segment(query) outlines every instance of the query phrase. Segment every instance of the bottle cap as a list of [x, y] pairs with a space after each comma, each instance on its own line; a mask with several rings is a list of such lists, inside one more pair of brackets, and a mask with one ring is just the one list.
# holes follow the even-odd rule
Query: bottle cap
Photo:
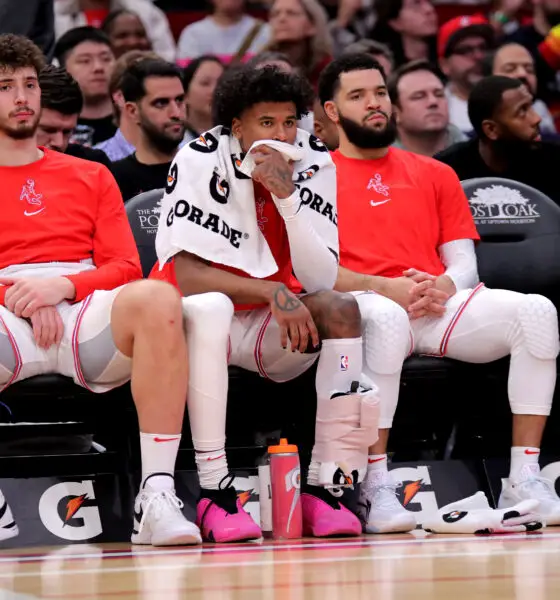
[[290, 453], [297, 453], [298, 449], [296, 445], [288, 444], [288, 440], [285, 438], [281, 438], [279, 445], [269, 446], [268, 449], [269, 454]]

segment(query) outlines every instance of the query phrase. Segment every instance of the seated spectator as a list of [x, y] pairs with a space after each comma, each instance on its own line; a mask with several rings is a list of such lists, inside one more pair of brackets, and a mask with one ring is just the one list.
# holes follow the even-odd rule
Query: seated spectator
[[551, 112], [556, 124], [556, 128], [560, 130], [560, 79], [557, 74], [558, 65], [551, 61], [552, 56], [558, 55], [558, 43], [553, 38], [549, 40], [552, 44], [547, 44], [547, 39], [553, 28], [560, 24], [560, 4], [558, 0], [533, 0], [533, 17], [530, 23], [523, 25], [508, 37], [509, 41], [517, 43], [528, 49], [535, 61], [537, 79], [538, 83], [537, 97], [542, 99], [547, 105]]
[[[35, 135], [41, 108], [41, 93], [37, 76], [44, 64], [42, 52], [29, 40], [21, 36], [0, 35], [0, 70], [14, 91], [0, 95], [0, 174], [7, 201], [1, 214], [0, 263], [0, 388], [40, 374], [57, 373], [72, 378], [76, 384], [98, 394], [130, 382], [139, 422], [142, 471], [141, 488], [134, 505], [135, 520], [131, 541], [137, 544], [168, 545], [201, 543], [199, 529], [185, 519], [181, 511], [182, 503], [175, 494], [173, 476], [181, 435], [187, 388], [187, 356], [180, 296], [171, 286], [154, 281], [143, 281], [139, 257], [118, 188], [108, 170], [101, 165], [37, 147]], [[14, 526], [9, 533], [18, 534]]]
[[105, 34], [95, 28], [87, 26], [71, 30], [62, 36], [57, 42], [55, 49], [55, 55], [60, 65], [66, 69], [79, 84], [83, 97], [84, 103], [72, 141], [81, 144], [91, 146], [107, 139], [114, 135], [116, 129], [113, 119], [113, 107], [109, 91], [109, 83], [114, 65], [114, 59], [109, 40]]
[[224, 71], [224, 66], [216, 56], [206, 55], [191, 61], [184, 71], [183, 78], [186, 94], [186, 109], [187, 113], [186, 142], [191, 140], [213, 127], [213, 119], [212, 108], [214, 91], [218, 82]]
[[475, 86], [469, 99], [469, 113], [477, 138], [454, 146], [437, 155], [436, 158], [452, 167], [461, 180], [482, 177], [498, 176], [521, 182], [540, 190], [560, 205], [560, 188], [554, 165], [560, 164], [560, 147], [557, 143], [540, 141], [539, 123], [541, 119], [532, 106], [532, 96], [525, 85], [519, 80], [501, 76], [492, 76], [484, 79]]
[[146, 30], [141, 20], [136, 13], [122, 9], [111, 12], [102, 23], [101, 29], [109, 38], [114, 55], [117, 59], [127, 52], [134, 50], [148, 51], [152, 49], [151, 43], [147, 35]]
[[[530, 92], [535, 96], [537, 92], [537, 79], [535, 71], [535, 65], [533, 57], [527, 49], [519, 44], [515, 43], [508, 43], [503, 45], [490, 55], [487, 60], [488, 68], [484, 75], [499, 75], [517, 78], [524, 82], [527, 86]], [[540, 131], [544, 134], [556, 134], [556, 128], [551, 114], [543, 101], [536, 98], [532, 106], [541, 118]]]
[[457, 17], [444, 24], [440, 29], [438, 36], [438, 46], [439, 64], [442, 71], [448, 79], [446, 90], [449, 107], [450, 122], [466, 134], [471, 133], [472, 127], [468, 115], [468, 100], [471, 90], [483, 78], [483, 62], [486, 54], [494, 45], [494, 30], [485, 17], [475, 15]]
[[333, 151], [337, 149], [339, 144], [339, 139], [338, 130], [335, 124], [330, 120], [326, 114], [323, 106], [318, 98], [314, 101], [313, 113], [314, 135], [321, 140], [330, 151]]
[[165, 187], [171, 163], [184, 137], [186, 120], [185, 92], [180, 69], [172, 64], [162, 60], [145, 59], [130, 65], [122, 75], [121, 89], [125, 104], [124, 109], [139, 128], [135, 153], [113, 164], [113, 172], [125, 201], [142, 192]]
[[466, 136], [457, 128], [449, 122], [449, 112], [443, 81], [437, 69], [425, 60], [411, 62], [398, 68], [388, 82], [388, 88], [393, 108], [393, 112], [397, 126], [398, 137], [393, 146], [419, 154], [431, 156], [457, 142], [467, 140]]
[[185, 66], [192, 60], [202, 55], [215, 54], [226, 64], [232, 61], [238, 62], [259, 52], [269, 43], [270, 30], [268, 25], [245, 13], [245, 0], [210, 0], [214, 10], [211, 15], [186, 27], [181, 34], [178, 43], [177, 59], [180, 65]]
[[76, 126], [83, 103], [83, 99], [79, 86], [69, 73], [61, 67], [47, 66], [39, 73], [39, 83], [41, 90], [41, 114], [37, 131], [37, 145], [83, 159], [101, 163], [110, 168], [111, 163], [108, 157], [100, 150], [96, 150], [76, 144], [69, 144], [70, 138]]
[[121, 88], [123, 74], [129, 66], [145, 58], [158, 59], [158, 55], [152, 52], [135, 50], [126, 53], [117, 60], [110, 80], [109, 89], [113, 104], [114, 120], [118, 128], [114, 136], [98, 144], [95, 148], [103, 151], [113, 163], [131, 155], [135, 149], [140, 130], [138, 125], [132, 117], [124, 110], [125, 104]]
[[176, 47], [165, 13], [154, 5], [152, 0], [55, 0], [55, 26], [56, 38], [60, 37], [72, 29], [86, 25], [99, 28], [111, 12], [119, 9], [123, 9], [137, 14], [143, 24], [150, 42], [154, 51], [163, 58], [171, 61], [175, 59]]
[[349, 45], [344, 49], [343, 54], [357, 54], [364, 53], [369, 55], [376, 59], [383, 68], [387, 77], [390, 77], [395, 67], [395, 61], [393, 53], [387, 45], [370, 39], [364, 39]]
[[[338, 6], [336, 17], [329, 25], [335, 48], [334, 55], [338, 56], [350, 45], [354, 43], [358, 40], [362, 40], [369, 37], [375, 24], [377, 18], [374, 8], [374, 0], [341, 0], [336, 3]], [[326, 4], [327, 10], [330, 4]]]
[[274, 0], [271, 5], [269, 15], [269, 20], [271, 28], [271, 42], [268, 49], [286, 54], [297, 72], [305, 76], [315, 88], [320, 73], [332, 58], [333, 51], [332, 42], [328, 28], [328, 18], [325, 10], [317, 0]]
[[24, 11], [21, 0], [0, 0], [0, 33], [8, 33], [24, 35], [30, 39], [39, 46], [49, 62], [53, 57], [55, 40], [54, 21], [54, 0], [26, 0]]
[[375, 7], [378, 19], [369, 37], [388, 46], [393, 54], [395, 67], [400, 66], [412, 60], [424, 59], [433, 63], [437, 63], [436, 42], [436, 35], [438, 31], [438, 17], [431, 0], [376, 0]]
[[278, 68], [283, 72], [290, 73], [294, 71], [294, 67], [287, 55], [281, 52], [273, 51], [263, 51], [256, 55], [247, 62], [247, 66], [250, 68], [261, 68], [267, 66], [274, 66]]

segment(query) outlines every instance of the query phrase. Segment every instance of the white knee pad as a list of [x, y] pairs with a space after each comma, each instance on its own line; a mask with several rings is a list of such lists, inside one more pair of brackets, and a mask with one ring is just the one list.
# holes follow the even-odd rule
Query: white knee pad
[[212, 335], [214, 332], [218, 334], [224, 332], [229, 335], [232, 320], [234, 312], [234, 307], [232, 301], [224, 294], [217, 292], [210, 292], [182, 298], [183, 314], [186, 320], [187, 330], [187, 334], [194, 331], [200, 331], [206, 335]]
[[557, 311], [552, 302], [544, 296], [533, 294], [527, 294], [521, 301], [518, 311], [518, 317], [524, 341], [529, 352], [536, 358], [543, 360], [554, 360], [558, 355], [560, 348]]
[[366, 364], [373, 373], [391, 375], [399, 372], [410, 350], [410, 342], [411, 338], [409, 317], [405, 310], [395, 302], [377, 294], [365, 293], [356, 296], [360, 309], [361, 314]]
[[335, 394], [327, 401], [319, 402], [317, 412], [315, 442], [311, 460], [319, 464], [319, 485], [330, 488], [350, 487], [364, 480], [367, 469], [368, 448], [378, 440], [379, 400], [376, 389], [363, 389], [354, 384], [352, 390], [341, 394]]

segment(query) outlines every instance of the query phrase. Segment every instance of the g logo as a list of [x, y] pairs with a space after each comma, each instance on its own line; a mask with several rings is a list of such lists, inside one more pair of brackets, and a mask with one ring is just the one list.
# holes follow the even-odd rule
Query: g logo
[[213, 199], [217, 202], [221, 204], [226, 204], [229, 196], [230, 190], [230, 186], [228, 182], [224, 179], [220, 179], [219, 174], [215, 171], [212, 176], [209, 186], [210, 193]]
[[312, 150], [320, 152], [328, 152], [328, 150], [326, 146], [315, 136], [314, 135], [310, 135], [309, 142], [309, 144]]
[[217, 150], [218, 146], [218, 142], [216, 138], [211, 134], [207, 132], [191, 142], [190, 141], [189, 147], [199, 152], [204, 153], [211, 153]]
[[178, 178], [178, 168], [175, 162], [171, 167], [169, 173], [167, 177], [166, 188], [165, 187], [166, 194], [171, 194], [174, 190], [177, 184]]

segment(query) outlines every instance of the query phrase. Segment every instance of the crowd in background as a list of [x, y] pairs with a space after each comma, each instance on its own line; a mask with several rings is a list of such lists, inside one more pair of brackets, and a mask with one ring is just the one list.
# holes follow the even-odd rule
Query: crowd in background
[[[243, 0], [164, 0], [26, 0], [26, 11], [20, 11], [13, 0], [0, 0], [0, 26], [4, 32], [22, 33], [34, 39], [52, 64], [44, 74], [42, 85], [54, 89], [45, 95], [40, 142], [55, 149], [108, 164], [120, 185], [125, 201], [139, 192], [163, 186], [167, 170], [179, 147], [213, 126], [212, 96], [220, 77], [244, 62], [256, 69], [268, 65], [303, 74], [316, 87], [320, 73], [333, 58], [345, 53], [362, 52], [374, 56], [385, 70], [398, 133], [397, 147], [443, 159], [453, 166], [469, 161], [468, 175], [501, 174], [534, 184], [532, 165], [556, 157], [560, 115], [560, 0], [497, 0], [473, 10], [471, 1], [461, 15], [461, 2], [455, 1], [454, 16], [447, 20], [440, 2], [429, 0], [271, 0], [256, 3]], [[522, 126], [506, 100], [487, 83], [490, 74], [523, 80], [533, 102]], [[317, 101], [299, 126], [315, 133], [332, 149], [337, 148], [336, 131]], [[472, 123], [471, 93], [478, 84], [484, 87], [477, 97], [501, 123], [495, 132], [484, 132], [480, 123]], [[178, 32], [174, 19], [187, 15], [188, 24]], [[551, 185], [541, 181], [540, 188], [556, 198]], [[533, 152], [529, 161], [524, 153], [530, 147]]]

